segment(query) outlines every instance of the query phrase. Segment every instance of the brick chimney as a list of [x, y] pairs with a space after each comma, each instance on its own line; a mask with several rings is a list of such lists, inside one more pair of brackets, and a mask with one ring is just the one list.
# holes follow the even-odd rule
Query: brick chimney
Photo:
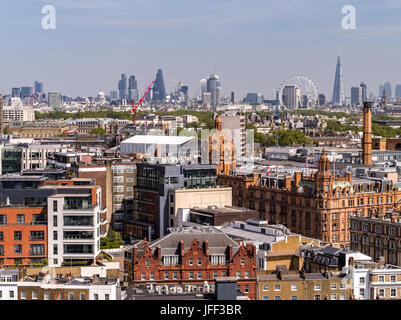
[[301, 172], [295, 172], [294, 176], [295, 182], [295, 186], [299, 187], [298, 186], [301, 180]]
[[137, 260], [137, 247], [136, 243], [133, 247], [133, 264], [135, 264]]
[[158, 262], [160, 263], [161, 261], [162, 256], [161, 249], [160, 245], [158, 245], [156, 249]]
[[228, 249], [228, 256], [229, 254], [228, 260], [231, 261], [233, 257], [233, 249], [231, 244], [229, 244]]
[[184, 248], [185, 250], [184, 241], [182, 240], [180, 240], [180, 254], [182, 258], [184, 255]]
[[290, 190], [291, 190], [291, 183], [292, 179], [291, 176], [286, 176], [284, 180], [285, 182], [285, 189]]
[[209, 253], [209, 247], [208, 240], [205, 240], [204, 243], [204, 247], [205, 255], [207, 255], [208, 257]]

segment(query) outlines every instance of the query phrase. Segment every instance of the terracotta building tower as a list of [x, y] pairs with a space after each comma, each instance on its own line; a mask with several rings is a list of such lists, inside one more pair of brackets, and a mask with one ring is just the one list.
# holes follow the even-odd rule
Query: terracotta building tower
[[364, 102], [364, 107], [363, 111], [364, 115], [364, 128], [362, 144], [363, 149], [362, 160], [364, 165], [372, 165], [372, 107], [371, 102]]

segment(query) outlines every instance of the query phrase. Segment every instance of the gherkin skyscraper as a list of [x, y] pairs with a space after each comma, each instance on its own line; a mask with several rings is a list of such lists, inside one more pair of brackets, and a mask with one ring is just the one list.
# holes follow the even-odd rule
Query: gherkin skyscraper
[[332, 103], [335, 105], [344, 105], [345, 101], [345, 96], [343, 80], [342, 66], [340, 57], [338, 55], [337, 59], [337, 63], [335, 77], [334, 83], [333, 94]]
[[153, 86], [153, 100], [156, 101], [164, 101], [166, 97], [166, 92], [164, 83], [163, 74], [161, 69], [158, 69], [156, 76], [155, 82]]

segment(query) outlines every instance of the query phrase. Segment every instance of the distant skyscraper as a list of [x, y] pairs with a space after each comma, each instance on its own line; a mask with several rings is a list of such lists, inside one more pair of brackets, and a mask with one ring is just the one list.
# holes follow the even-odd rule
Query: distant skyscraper
[[120, 100], [127, 99], [128, 95], [127, 80], [127, 79], [125, 75], [126, 74], [122, 74], [121, 76], [121, 80], [119, 80], [118, 85], [119, 94], [119, 98]]
[[318, 96], [318, 100], [319, 106], [323, 106], [326, 105], [327, 101], [326, 100], [326, 96], [323, 94], [319, 94]]
[[110, 100], [118, 100], [118, 91], [110, 91]]
[[388, 101], [392, 99], [393, 95], [392, 97], [392, 87], [390, 83], [388, 82], [387, 81], [384, 85], [384, 89], [385, 89], [387, 95], [387, 99]]
[[207, 79], [202, 79], [200, 80], [201, 92], [201, 96], [203, 96], [203, 93], [207, 92]]
[[336, 105], [344, 105], [345, 101], [345, 95], [343, 82], [343, 78], [342, 65], [340, 57], [338, 55], [337, 59], [337, 63], [335, 77], [334, 83], [333, 94], [332, 103]]
[[360, 85], [360, 86], [362, 89], [362, 103], [366, 102], [367, 100], [368, 102], [367, 93], [367, 86], [363, 81]]
[[27, 98], [32, 96], [33, 94], [33, 87], [21, 87], [21, 98]]
[[397, 98], [401, 98], [401, 84], [397, 84], [399, 85], [396, 85], [395, 90], [395, 97]]
[[166, 97], [166, 93], [164, 81], [163, 74], [161, 69], [158, 69], [156, 76], [155, 82], [153, 86], [153, 100], [156, 101], [164, 101]]
[[19, 88], [12, 88], [12, 97], [20, 98], [21, 96], [21, 89]]
[[362, 91], [362, 87], [352, 87], [351, 90], [351, 105], [362, 105], [363, 95]]
[[128, 99], [131, 100], [138, 101], [138, 95], [137, 80], [136, 82], [135, 76], [130, 76], [128, 83]]
[[230, 100], [233, 105], [235, 102], [235, 94], [232, 90], [231, 95], [231, 99]]
[[183, 102], [187, 103], [188, 101], [188, 86], [184, 85], [186, 86], [181, 86], [180, 91], [181, 92], [183, 93], [185, 101]]
[[48, 92], [48, 105], [49, 107], [54, 109], [60, 107], [62, 104], [62, 97], [60, 93], [58, 92]]
[[34, 92], [35, 94], [39, 94], [43, 93], [43, 83], [38, 81], [35, 81], [34, 84]]
[[300, 103], [300, 97], [301, 99], [300, 92], [300, 88], [297, 86], [285, 86], [283, 89], [282, 95], [282, 99], [283, 103], [287, 108], [291, 109], [295, 109], [299, 107]]
[[220, 105], [221, 99], [221, 85], [219, 79], [219, 78], [216, 74], [212, 74], [207, 81], [207, 90], [211, 95], [211, 106], [214, 107]]

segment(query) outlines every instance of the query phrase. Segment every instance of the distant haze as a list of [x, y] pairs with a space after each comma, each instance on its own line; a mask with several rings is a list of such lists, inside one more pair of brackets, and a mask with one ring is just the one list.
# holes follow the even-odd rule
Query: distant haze
[[[32, 86], [35, 79], [43, 82], [45, 91], [56, 90], [70, 96], [94, 96], [101, 89], [107, 94], [112, 90], [117, 90], [117, 83], [122, 73], [136, 76], [141, 93], [154, 78], [159, 67], [163, 70], [167, 92], [171, 91], [179, 79], [189, 86], [189, 94], [193, 97], [200, 89], [199, 79], [208, 77], [213, 71], [220, 76], [224, 97], [234, 91], [238, 100], [249, 92], [261, 92], [268, 98], [273, 98], [273, 90], [278, 88], [283, 81], [295, 74], [301, 74], [311, 78], [320, 90], [331, 100], [337, 54], [342, 57], [345, 94], [350, 97], [350, 86], [357, 86], [363, 80], [368, 86], [368, 95], [371, 91], [377, 96], [379, 84], [389, 81], [393, 86], [401, 81], [401, 0], [356, 0], [352, 1], [292, 0], [51, 0], [3, 0], [0, 12], [1, 59], [0, 90], [1, 94], [11, 94], [11, 87]], [[344, 30], [341, 26], [341, 7], [351, 3], [356, 7], [356, 30]], [[41, 29], [42, 7], [48, 3], [56, 7], [56, 30], [45, 30]]]

